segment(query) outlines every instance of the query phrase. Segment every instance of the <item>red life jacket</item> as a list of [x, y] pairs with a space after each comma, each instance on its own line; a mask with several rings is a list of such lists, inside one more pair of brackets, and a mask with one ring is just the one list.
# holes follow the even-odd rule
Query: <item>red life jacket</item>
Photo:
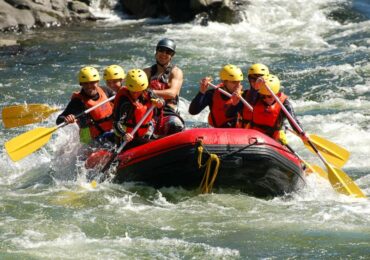
[[[252, 111], [247, 107], [243, 105], [243, 106], [242, 110], [240, 114], [238, 114], [238, 118], [237, 127], [240, 128], [247, 128], [249, 127], [249, 123], [252, 119], [252, 117], [253, 111]], [[253, 106], [255, 104], [251, 104], [250, 99], [250, 90], [246, 90], [242, 95], [242, 96], [247, 102]]]
[[[254, 107], [251, 123], [251, 128], [258, 130], [275, 139], [278, 138], [281, 124], [280, 115], [281, 111], [281, 107], [279, 103], [275, 102], [270, 106], [265, 103], [260, 98], [257, 103]], [[282, 104], [288, 97], [283, 93], [279, 92], [277, 96], [278, 96]]]
[[[113, 126], [113, 122], [112, 117], [113, 107], [111, 101], [104, 104], [91, 111], [88, 116], [90, 120], [89, 119], [87, 123], [89, 127], [91, 137], [94, 139], [100, 135], [111, 130]], [[88, 109], [108, 99], [106, 93], [99, 87], [97, 87], [99, 97], [96, 101], [90, 98], [82, 95], [78, 92], [73, 93], [72, 98], [77, 98], [81, 100], [84, 104], [85, 108]]]
[[[226, 96], [219, 91], [215, 89], [212, 99], [212, 107], [210, 108], [210, 112], [208, 116], [208, 122], [212, 127], [219, 128], [230, 128], [235, 127], [236, 123], [237, 117], [227, 117], [226, 114], [227, 109], [231, 106], [232, 106], [232, 100], [231, 98]], [[223, 88], [223, 82], [216, 86], [219, 87]]]
[[[131, 96], [127, 87], [122, 87], [118, 92], [115, 99], [114, 103], [115, 107], [119, 105], [119, 102], [122, 97], [126, 97], [130, 102], [132, 106], [132, 113], [128, 113], [132, 116], [130, 118], [126, 118], [124, 124], [126, 127], [126, 132], [131, 133], [137, 124], [143, 117], [147, 111], [151, 106], [150, 97], [146, 91], [143, 92], [144, 98], [144, 104], [138, 100], [133, 100]], [[134, 136], [143, 137], [147, 133], [153, 116], [153, 110], [146, 118]]]
[[[158, 75], [156, 75], [158, 69], [156, 64], [152, 65], [150, 70], [149, 87], [154, 90], [162, 90], [169, 89], [170, 87], [168, 83], [169, 83], [170, 77], [172, 70], [177, 66], [171, 64], [166, 68], [164, 72]], [[179, 101], [179, 97], [177, 95], [175, 98], [171, 99], [167, 99], [165, 100], [166, 102], [165, 106], [169, 106], [174, 112], [177, 110], [177, 105]]]

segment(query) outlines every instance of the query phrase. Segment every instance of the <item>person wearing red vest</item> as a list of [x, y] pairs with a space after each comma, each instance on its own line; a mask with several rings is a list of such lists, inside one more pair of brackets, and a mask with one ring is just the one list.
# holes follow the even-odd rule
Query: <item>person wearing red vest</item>
[[[210, 110], [208, 117], [208, 122], [210, 126], [217, 128], [232, 128], [236, 126], [237, 118], [237, 113], [226, 115], [226, 111], [232, 106], [232, 99], [214, 88], [208, 89], [209, 83], [212, 79], [209, 77], [204, 77], [200, 83], [200, 88], [198, 93], [191, 102], [189, 108], [189, 113], [192, 115], [198, 115], [202, 110], [208, 106]], [[228, 64], [223, 67], [220, 72], [220, 77], [223, 82], [216, 86], [222, 89], [233, 95], [240, 92], [242, 88], [241, 83], [243, 79], [243, 74], [240, 68], [239, 68], [234, 65]]]
[[[244, 91], [241, 95], [252, 107], [257, 103], [259, 95], [259, 86], [256, 82], [258, 78], [269, 74], [269, 70], [267, 66], [263, 64], [259, 63], [255, 63], [250, 66], [248, 70], [248, 79], [250, 86], [250, 88]], [[230, 109], [234, 111], [228, 111], [227, 114], [231, 114], [235, 113], [235, 109], [238, 113], [238, 121], [237, 128], [247, 128], [248, 124], [252, 117], [252, 111], [241, 102], [240, 102], [234, 107]]]
[[124, 79], [125, 79], [126, 75], [122, 67], [118, 65], [110, 65], [104, 69], [103, 77], [106, 83], [106, 86], [113, 90], [116, 94], [123, 85]]
[[[277, 76], [270, 74], [262, 77], [264, 84], [260, 85], [259, 94], [260, 95], [258, 100], [254, 107], [250, 124], [249, 128], [258, 130], [271, 137], [276, 140], [280, 141], [284, 144], [286, 137], [282, 130], [283, 123], [286, 116], [282, 109], [280, 105], [274, 98], [268, 90], [265, 85], [266, 84], [279, 99], [287, 110], [292, 116], [299, 125], [300, 124], [296, 117], [292, 106], [289, 101], [287, 96], [282, 92], [280, 90], [280, 81]], [[291, 123], [292, 128], [298, 132], [292, 124]]]
[[156, 63], [150, 67], [144, 69], [145, 72], [149, 80], [149, 88], [152, 89], [154, 94], [164, 99], [166, 103], [161, 112], [157, 117], [157, 125], [155, 131], [156, 136], [161, 137], [183, 131], [185, 127], [184, 121], [180, 115], [178, 107], [180, 91], [183, 83], [183, 73], [181, 69], [172, 63], [172, 59], [176, 52], [176, 45], [174, 41], [167, 38], [163, 38], [157, 43], [155, 55]]
[[156, 112], [150, 113], [138, 130], [133, 136], [131, 133], [132, 131], [148, 110], [153, 105], [158, 108], [162, 108], [164, 104], [164, 100], [157, 97], [150, 88], [148, 90], [148, 79], [144, 71], [140, 69], [131, 69], [127, 74], [126, 85], [119, 90], [114, 100], [113, 123], [114, 131], [118, 138], [120, 143], [122, 141], [132, 142], [124, 148], [127, 148], [135, 146], [148, 142], [154, 130], [153, 116]]
[[106, 137], [109, 138], [112, 128], [112, 120], [113, 104], [109, 102], [102, 105], [93, 110], [87, 115], [82, 116], [76, 120], [76, 116], [82, 113], [86, 110], [100, 103], [115, 94], [109, 89], [104, 87], [100, 87], [99, 84], [100, 77], [98, 71], [93, 67], [88, 66], [82, 68], [79, 73], [78, 77], [81, 88], [81, 91], [73, 93], [71, 99], [66, 108], [57, 118], [56, 123], [59, 124], [64, 121], [70, 124], [77, 122], [80, 129], [80, 141], [83, 143], [90, 143], [95, 140], [104, 142]]

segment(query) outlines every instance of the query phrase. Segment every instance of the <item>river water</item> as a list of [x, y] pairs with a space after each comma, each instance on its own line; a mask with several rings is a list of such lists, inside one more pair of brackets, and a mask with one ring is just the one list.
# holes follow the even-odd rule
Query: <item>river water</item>
[[[251, 197], [234, 190], [216, 190], [211, 194], [200, 195], [196, 190], [191, 191], [180, 188], [167, 188], [159, 189], [131, 184], [120, 185], [102, 182], [94, 189], [86, 180], [82, 163], [78, 158], [80, 148], [76, 126], [67, 126], [57, 131], [43, 149], [16, 163], [10, 160], [2, 148], [0, 154], [0, 259], [9, 259], [370, 259], [370, 204], [368, 199], [355, 199], [334, 192], [329, 183], [313, 175], [308, 176], [306, 186], [297, 192], [286, 196], [267, 200]], [[207, 28], [195, 23], [171, 24], [168, 19], [128, 20], [123, 16], [96, 9], [109, 19], [92, 24], [87, 23], [69, 28], [52, 28], [32, 31], [18, 36], [24, 48], [17, 56], [2, 54], [0, 65], [0, 107], [21, 103], [43, 103], [64, 108], [73, 92], [79, 89], [76, 75], [81, 66], [92, 65], [102, 71], [105, 66], [118, 63], [126, 69], [147, 67], [153, 63], [155, 43], [162, 37], [170, 37], [177, 42], [177, 52], [174, 61], [184, 72], [185, 79], [182, 91], [181, 111], [189, 127], [203, 126], [206, 121], [206, 112], [194, 117], [187, 114], [187, 106], [198, 89], [198, 82], [203, 76], [212, 75], [217, 82], [219, 68], [228, 63], [237, 64], [245, 72], [251, 63], [260, 62], [268, 65], [272, 73], [278, 75], [297, 112], [306, 132], [320, 135], [347, 148], [351, 153], [350, 159], [343, 169], [369, 197], [370, 195], [370, 131], [370, 10], [368, 1], [330, 0], [297, 1], [293, 0], [255, 0], [245, 12], [247, 20], [234, 26], [211, 22]], [[0, 144], [26, 131], [42, 126], [53, 127], [57, 115], [52, 115], [43, 123], [9, 129], [0, 126]], [[291, 144], [308, 162], [320, 165], [320, 161], [304, 147], [296, 137], [288, 135]]]

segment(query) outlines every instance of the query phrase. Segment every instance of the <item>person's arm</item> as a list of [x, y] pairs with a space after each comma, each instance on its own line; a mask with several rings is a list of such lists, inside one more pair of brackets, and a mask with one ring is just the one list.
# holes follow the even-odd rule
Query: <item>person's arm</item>
[[[71, 99], [66, 108], [57, 118], [56, 120], [56, 124], [58, 125], [64, 122], [65, 122], [65, 118], [70, 115], [74, 115], [75, 116], [81, 113], [85, 110], [85, 107], [83, 103], [80, 99], [76, 98], [72, 99]], [[80, 123], [80, 125], [84, 125], [85, 119], [84, 121], [83, 117], [79, 119]]]
[[[292, 105], [291, 104], [288, 99], [286, 99], [283, 104], [284, 106], [293, 118], [302, 129], [300, 121], [297, 118]], [[295, 132], [296, 131], [299, 135], [299, 132], [289, 120], [288, 119], [289, 123]], [[285, 114], [284, 117], [286, 117]], [[282, 112], [283, 114], [283, 111]]]
[[181, 88], [183, 83], [183, 73], [181, 69], [177, 67], [176, 67], [172, 70], [169, 83], [169, 87], [168, 89], [160, 90], [153, 90], [154, 93], [159, 96], [165, 99], [173, 99], [177, 97], [180, 93]]
[[209, 90], [205, 92], [205, 94], [198, 92], [198, 93], [191, 102], [189, 106], [189, 110], [188, 110], [191, 115], [196, 115], [200, 113], [205, 107], [213, 105], [212, 104], [212, 99], [214, 91], [215, 90]]
[[116, 134], [117, 135], [123, 137], [126, 133], [126, 129], [125, 125], [127, 121], [132, 115], [132, 106], [129, 100], [125, 97], [121, 97], [117, 104], [114, 108], [113, 117], [113, 128]]
[[144, 68], [143, 70], [146, 74], [150, 85], [151, 71], [151, 67], [146, 67], [148, 68]]

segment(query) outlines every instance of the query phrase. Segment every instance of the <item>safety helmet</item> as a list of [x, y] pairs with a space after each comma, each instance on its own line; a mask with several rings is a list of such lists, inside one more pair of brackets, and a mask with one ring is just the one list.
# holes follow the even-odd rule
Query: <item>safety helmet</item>
[[255, 63], [250, 66], [248, 70], [248, 76], [251, 75], [267, 75], [269, 74], [269, 70], [267, 66], [263, 64], [259, 63]]
[[262, 95], [271, 95], [271, 94], [267, 88], [266, 88], [265, 84], [270, 88], [274, 94], [275, 94], [279, 93], [280, 89], [280, 81], [277, 76], [270, 74], [269, 75], [265, 75], [262, 77], [265, 83], [264, 86], [263, 84], [259, 90], [259, 93]]
[[89, 66], [85, 66], [87, 67], [84, 67], [80, 70], [78, 78], [80, 83], [93, 82], [101, 80], [98, 72], [96, 68]]
[[234, 65], [230, 64], [228, 64], [223, 67], [220, 72], [220, 76], [221, 80], [236, 81], [242, 81], [243, 79], [243, 74], [241, 70], [241, 69]]
[[104, 76], [104, 80], [122, 79], [123, 79], [126, 77], [125, 73], [122, 67], [118, 65], [111, 65], [105, 68], [103, 78]]
[[168, 38], [164, 38], [162, 39], [157, 43], [156, 50], [161, 47], [166, 48], [172, 50], [175, 54], [176, 50], [176, 45], [174, 41]]
[[132, 69], [128, 71], [126, 81], [126, 86], [129, 91], [134, 92], [138, 92], [147, 89], [148, 85], [148, 79], [146, 74], [143, 70], [139, 69]]

